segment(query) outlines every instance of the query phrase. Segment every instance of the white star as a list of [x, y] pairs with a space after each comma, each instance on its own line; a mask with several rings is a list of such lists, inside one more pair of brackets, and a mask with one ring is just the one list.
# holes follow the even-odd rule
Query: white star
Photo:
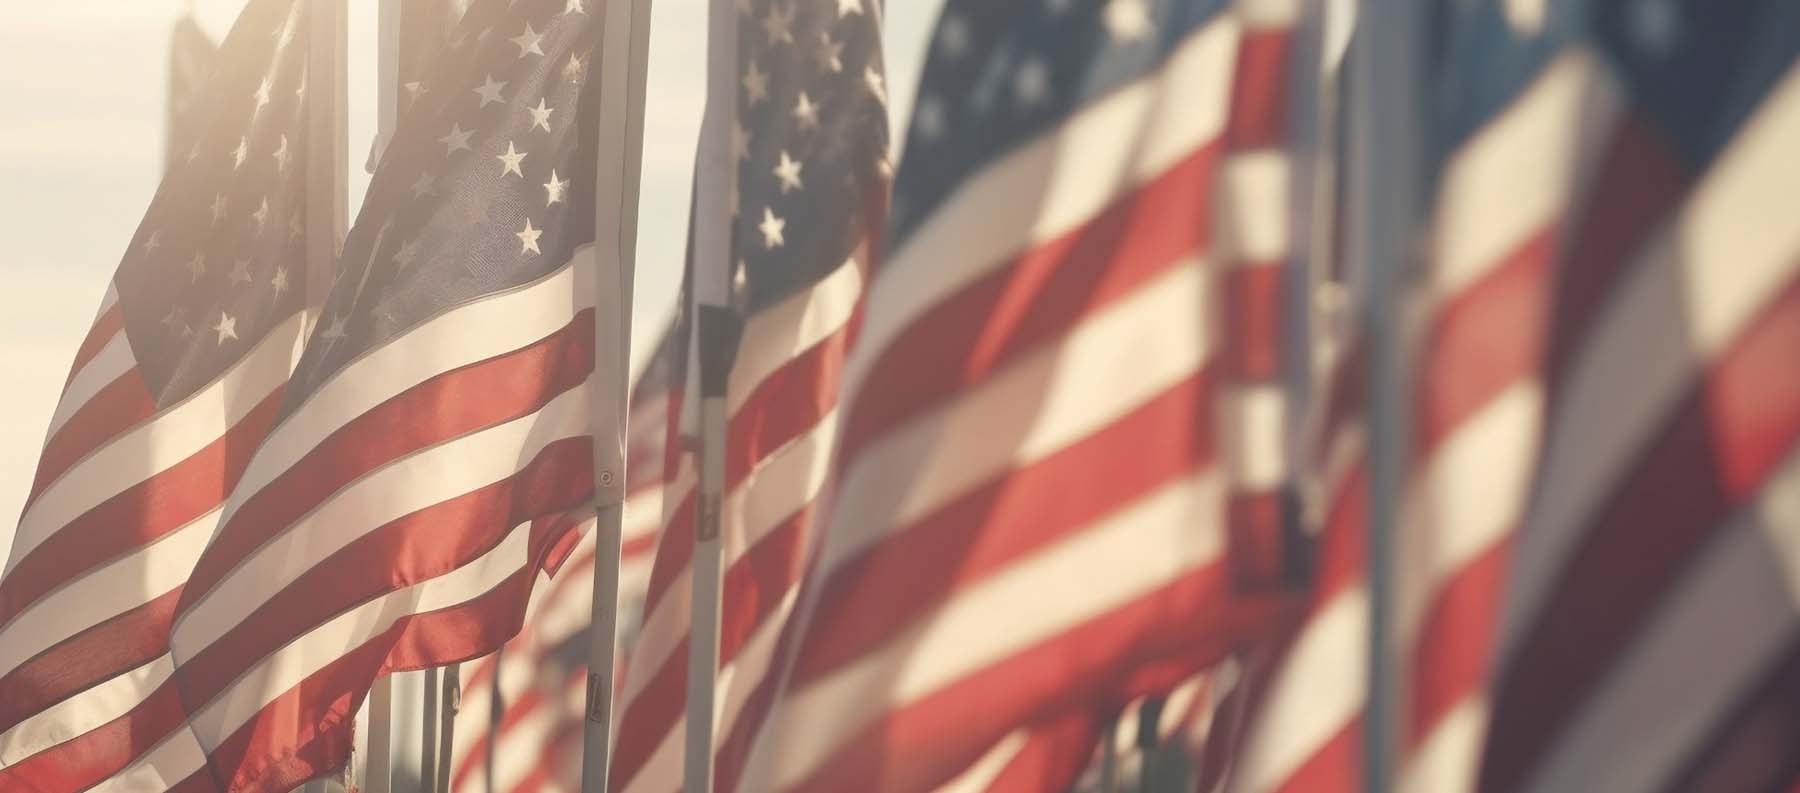
[[434, 193], [435, 183], [434, 177], [428, 173], [421, 173], [419, 177], [411, 187], [412, 196], [416, 199], [428, 194]]
[[509, 173], [522, 177], [521, 162], [529, 153], [517, 151], [513, 142], [509, 140], [507, 152], [495, 157], [503, 163], [503, 176]]
[[528, 54], [545, 55], [539, 45], [543, 38], [542, 34], [536, 33], [528, 22], [520, 35], [509, 40], [520, 48], [519, 58], [523, 58]]
[[270, 210], [267, 198], [264, 196], [258, 209], [252, 213], [252, 217], [255, 221], [259, 233], [264, 227]]
[[1534, 36], [1542, 32], [1547, 15], [1547, 0], [1504, 0], [1502, 7], [1506, 21], [1519, 35]]
[[306, 72], [302, 71], [299, 83], [295, 91], [295, 95], [297, 99], [304, 99], [307, 89], [307, 76]]
[[543, 230], [533, 228], [531, 221], [527, 217], [524, 230], [515, 234], [521, 240], [522, 246], [521, 255], [526, 253], [537, 254], [541, 253], [538, 242]]
[[419, 246], [416, 238], [403, 243], [393, 257], [394, 263], [402, 270], [408, 269], [416, 260]]
[[190, 148], [186, 156], [186, 162], [192, 164], [198, 157], [200, 153], [200, 147], [198, 143], [194, 143]]
[[773, 170], [774, 175], [781, 181], [781, 193], [785, 194], [793, 190], [802, 189], [801, 170], [803, 166], [803, 162], [792, 160], [787, 152], [784, 150], [780, 152], [780, 162]]
[[583, 4], [583, 0], [568, 0], [564, 12], [566, 14], [581, 13], [585, 15], [586, 11]]
[[945, 131], [945, 123], [943, 101], [933, 94], [921, 100], [913, 122], [915, 131], [926, 141], [933, 141], [939, 139]]
[[732, 134], [732, 144], [734, 155], [738, 160], [748, 160], [751, 141], [751, 133], [739, 123], [734, 121], [734, 128]]
[[768, 96], [768, 76], [761, 71], [756, 61], [752, 59], [742, 79], [742, 83], [747, 93], [750, 105], [754, 106], [757, 102], [766, 100]]
[[156, 231], [152, 231], [143, 244], [142, 249], [146, 254], [157, 249], [160, 245], [160, 230]]
[[249, 272], [249, 260], [245, 259], [236, 259], [228, 276], [231, 283], [234, 284], [241, 282], [247, 284], [252, 282], [252, 278]]
[[211, 329], [218, 334], [218, 344], [222, 345], [227, 339], [236, 340], [238, 337], [235, 329], [236, 319], [222, 312], [217, 324]]
[[577, 82], [581, 80], [584, 72], [584, 66], [581, 60], [578, 56], [572, 55], [563, 70], [563, 74], [566, 79], [571, 82]]
[[172, 333], [177, 333], [177, 326], [186, 327], [185, 318], [185, 310], [178, 306], [172, 306], [169, 311], [159, 323], [163, 325]]
[[834, 74], [842, 71], [841, 55], [842, 51], [842, 44], [832, 40], [828, 31], [821, 31], [820, 36], [820, 47], [817, 54], [821, 69]]
[[951, 14], [946, 16], [939, 25], [938, 44], [943, 53], [952, 58], [958, 58], [967, 51], [969, 34], [967, 22], [961, 15]]
[[409, 81], [402, 86], [406, 91], [408, 95], [408, 105], [416, 103], [421, 97], [429, 92], [429, 87], [424, 81]]
[[222, 192], [216, 195], [211, 208], [213, 223], [216, 224], [225, 217], [227, 204], [225, 195]]
[[1141, 0], [1110, 0], [1103, 13], [1103, 21], [1109, 33], [1113, 38], [1126, 41], [1135, 41], [1143, 39], [1151, 32], [1153, 25], [1148, 12]]
[[202, 277], [205, 272], [204, 253], [197, 251], [186, 264], [186, 269], [190, 272], [192, 281], [196, 282]]
[[548, 206], [563, 201], [565, 188], [569, 184], [568, 180], [559, 180], [555, 169], [553, 168], [550, 181], [546, 182], [543, 186], [547, 192], [546, 205]]
[[792, 43], [791, 27], [793, 22], [796, 9], [790, 5], [784, 12], [781, 7], [782, 3], [778, 1], [771, 3], [761, 25], [767, 37], [769, 46], [773, 46], [779, 43]]
[[861, 0], [838, 0], [838, 7], [841, 18], [853, 14], [859, 14], [863, 13], [863, 8]]
[[494, 81], [490, 75], [485, 76], [484, 85], [471, 90], [479, 95], [481, 101], [479, 107], [484, 108], [491, 103], [500, 103], [505, 101], [500, 92], [506, 87], [507, 83]]
[[536, 107], [527, 109], [532, 118], [532, 130], [540, 127], [547, 132], [551, 131], [549, 120], [554, 108], [547, 107], [545, 100], [542, 97]]
[[812, 103], [807, 94], [803, 91], [798, 95], [793, 113], [799, 128], [803, 130], [818, 127], [818, 106]]
[[273, 275], [271, 281], [271, 287], [274, 295], [278, 300], [282, 292], [288, 288], [289, 284], [288, 276], [285, 267], [278, 266]]
[[445, 155], [447, 157], [459, 150], [470, 150], [469, 140], [474, 131], [463, 131], [458, 123], [453, 123], [453, 128], [447, 135], [438, 139], [442, 143], [446, 144], [447, 148]]
[[757, 226], [763, 235], [766, 249], [772, 249], [784, 244], [783, 232], [785, 227], [785, 220], [775, 216], [770, 208], [765, 207], [763, 221]]
[[241, 136], [239, 146], [233, 151], [234, 161], [234, 171], [243, 164], [247, 157], [248, 151], [247, 138]]
[[1039, 104], [1049, 95], [1049, 69], [1045, 61], [1040, 58], [1032, 57], [1023, 64], [1015, 74], [1014, 89], [1015, 95], [1020, 104], [1027, 107]]
[[887, 104], [887, 92], [883, 75], [872, 66], [865, 66], [864, 82], [882, 105]]
[[275, 33], [277, 40], [277, 49], [284, 50], [290, 45], [294, 38], [297, 26], [299, 10], [297, 4], [284, 19], [282, 26]]
[[252, 113], [253, 119], [259, 115], [261, 111], [270, 101], [270, 93], [272, 86], [270, 77], [265, 76], [262, 80], [255, 94], [255, 106]]
[[289, 143], [286, 135], [282, 134], [279, 139], [279, 146], [272, 156], [277, 160], [279, 172], [284, 174], [291, 157], [289, 150]]

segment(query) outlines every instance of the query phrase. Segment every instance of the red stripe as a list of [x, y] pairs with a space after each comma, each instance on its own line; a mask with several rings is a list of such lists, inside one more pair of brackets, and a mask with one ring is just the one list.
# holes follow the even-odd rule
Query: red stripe
[[1224, 320], [1224, 333], [1220, 347], [1228, 376], [1237, 381], [1266, 382], [1278, 380], [1282, 373], [1282, 355], [1283, 292], [1286, 268], [1278, 263], [1231, 267], [1224, 272], [1224, 293], [1220, 306]]
[[[441, 610], [403, 616], [393, 627], [321, 668], [293, 689], [279, 696], [211, 752], [209, 760], [217, 778], [229, 781], [227, 792], [285, 793], [305, 781], [342, 766], [349, 754], [351, 718], [377, 675], [469, 660], [490, 653], [518, 631], [538, 563], [528, 563], [494, 588], [472, 600]], [[529, 558], [537, 561], [562, 538], [556, 531], [538, 532], [534, 523]], [[185, 665], [177, 672], [184, 685], [194, 684]]]
[[[953, 777], [1018, 724], [1108, 700], [1117, 708], [1146, 693], [1151, 681], [1170, 686], [1253, 642], [1284, 609], [1284, 599], [1234, 597], [1224, 569], [1210, 564], [1122, 606], [1054, 636], [1003, 661], [986, 666], [909, 705], [891, 711], [841, 744], [841, 749], [791, 793], [833, 793], [847, 789], [879, 793], [931, 790]], [[1133, 673], [1151, 659], [1168, 659], [1154, 679]]]
[[391, 398], [341, 426], [238, 508], [209, 546], [189, 581], [187, 603], [206, 596], [231, 569], [350, 483], [383, 466], [444, 441], [531, 414], [556, 396], [580, 384], [592, 370], [592, 308], [577, 313], [567, 325], [529, 346], [437, 375]]
[[1483, 791], [1515, 790], [1536, 764], [1553, 738], [1627, 648], [1661, 598], [1733, 512], [1751, 498], [1800, 433], [1800, 369], [1793, 366], [1793, 351], [1800, 348], [1800, 279], [1787, 284], [1718, 358], [1599, 508], [1544, 601], [1556, 605], [1542, 613], [1502, 676], [1482, 783]]
[[591, 443], [586, 436], [553, 442], [519, 472], [500, 481], [419, 510], [377, 528], [316, 563], [212, 643], [181, 659], [187, 699], [198, 704], [210, 701], [241, 672], [282, 647], [289, 640], [351, 608], [397, 590], [444, 575], [485, 555], [521, 523], [585, 500], [591, 495]]
[[[808, 627], [809, 639], [796, 659], [793, 673], [797, 686], [811, 683], [873, 651], [962, 592], [1013, 564], [1088, 527], [1159, 487], [1211, 462], [1214, 452], [1210, 423], [1193, 410], [1211, 391], [1206, 373], [1196, 373], [1112, 423], [1026, 467], [1002, 473], [908, 526], [895, 528], [886, 539], [832, 571], [818, 598], [819, 606]], [[1098, 465], [1097, 461], [1130, 459], [1131, 465]]]
[[117, 302], [97, 318], [74, 356], [64, 386], [65, 391], [68, 382], [99, 354], [123, 328], [123, 320], [122, 307]]
[[1355, 793], [1362, 790], [1363, 721], [1359, 715], [1315, 751], [1270, 793]]
[[120, 492], [58, 530], [16, 563], [15, 568], [0, 584], [0, 625], [9, 622], [34, 602], [94, 568], [138, 550], [216, 508], [224, 501], [279, 411], [283, 389], [276, 388], [217, 439], [184, 460]]
[[28, 510], [48, 487], [78, 462], [155, 414], [156, 404], [138, 369], [133, 367], [96, 392], [73, 413], [46, 443], [26, 504]]
[[129, 713], [17, 763], [0, 769], [0, 791], [78, 791], [87, 789], [118, 772], [185, 722], [185, 713], [174, 685], [170, 680], [153, 692]]
[[1035, 793], [1072, 790], [1102, 737], [1102, 731], [1093, 715], [1078, 710], [1032, 727], [1024, 744], [986, 788], [987, 793]]
[[180, 588], [149, 599], [145, 604], [113, 617], [56, 644], [0, 678], [0, 732], [5, 732], [27, 719], [98, 684], [158, 658], [167, 651], [167, 632]]
[[1291, 34], [1287, 28], [1246, 32], [1240, 40], [1234, 67], [1230, 110], [1225, 137], [1228, 147], [1237, 150], [1283, 146], [1286, 140], [1287, 112], [1290, 99], [1288, 71]]
[[[739, 486], [765, 458], [814, 427], [837, 403], [841, 371], [848, 339], [842, 329], [787, 362], [759, 384], [733, 416], [728, 430], [725, 485], [728, 491]], [[647, 591], [644, 612], [648, 616], [658, 608], [676, 576], [686, 569], [692, 554], [695, 490], [689, 487], [667, 522]], [[774, 342], [747, 338], [746, 345]]]
[[[485, 766], [489, 744], [499, 736], [501, 740], [523, 720], [545, 705], [545, 700], [540, 692], [528, 689], [514, 700], [507, 703], [497, 730], [490, 730], [486, 724], [482, 726], [483, 733], [468, 748], [453, 774], [451, 785], [452, 789], [460, 789], [468, 785], [473, 774]], [[468, 698], [470, 692], [464, 691], [464, 698]]]
[[1413, 648], [1409, 695], [1410, 721], [1406, 724], [1405, 745], [1410, 748], [1420, 744], [1464, 697], [1483, 688], [1488, 681], [1495, 637], [1501, 617], [1506, 572], [1509, 568], [1511, 543], [1500, 541], [1463, 565], [1432, 598]]
[[883, 353], [862, 384], [861, 396], [848, 412], [841, 457], [851, 461], [878, 436], [990, 376], [1021, 356], [1064, 334], [1085, 317], [1127, 295], [1205, 245], [1209, 233], [1205, 223], [1186, 220], [1211, 217], [1212, 185], [1217, 159], [1217, 145], [1207, 145], [1130, 194], [1121, 197], [1088, 223], [1021, 255], [916, 316]]

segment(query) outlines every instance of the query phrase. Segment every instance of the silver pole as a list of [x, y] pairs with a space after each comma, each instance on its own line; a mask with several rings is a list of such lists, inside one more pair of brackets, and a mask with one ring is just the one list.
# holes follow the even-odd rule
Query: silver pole
[[1396, 675], [1393, 616], [1395, 597], [1395, 535], [1406, 466], [1408, 381], [1403, 332], [1404, 297], [1416, 260], [1423, 175], [1418, 154], [1423, 149], [1421, 4], [1416, 0], [1363, 4], [1350, 62], [1353, 109], [1351, 151], [1346, 168], [1350, 186], [1348, 238], [1352, 267], [1365, 286], [1360, 321], [1372, 361], [1368, 409], [1371, 471], [1368, 582], [1370, 596], [1369, 693], [1365, 785], [1369, 793], [1386, 793], [1396, 780], [1397, 725], [1403, 697]]
[[732, 199], [737, 190], [737, 164], [730, 140], [736, 124], [737, 73], [737, 13], [732, 0], [711, 0], [709, 17], [707, 101], [697, 159], [698, 185], [694, 222], [696, 326], [700, 367], [700, 434], [699, 499], [692, 573], [690, 648], [687, 688], [684, 793], [710, 793], [713, 788], [716, 684], [721, 611], [722, 550], [720, 537], [727, 416], [726, 393], [730, 362], [736, 344], [735, 315], [730, 307], [728, 286], [731, 263]]
[[1116, 742], [1118, 725], [1117, 719], [1109, 721], [1102, 733], [1102, 740], [1098, 786], [1099, 793], [1119, 793], [1118, 759]]
[[608, 787], [617, 660], [617, 621], [625, 476], [629, 367], [644, 107], [651, 0], [631, 0], [601, 4], [599, 41], [590, 59], [589, 79], [598, 82], [595, 194], [595, 296], [593, 404], [594, 421], [593, 466], [595, 481], [596, 545], [588, 654], [587, 700], [581, 785], [584, 793], [603, 793]]
[[[442, 689], [439, 701], [439, 749], [437, 753], [434, 780], [436, 793], [449, 793], [454, 767], [453, 746], [456, 716], [459, 711], [461, 697], [460, 664], [449, 664], [442, 669]], [[497, 674], [494, 683], [499, 683]]]
[[424, 687], [421, 728], [420, 792], [432, 793], [438, 789], [437, 779], [439, 766], [438, 758], [440, 721], [438, 717], [441, 673], [438, 667], [423, 669]]
[[[330, 291], [336, 264], [336, 258], [347, 229], [347, 175], [345, 168], [347, 145], [347, 0], [308, 0], [308, 16], [306, 96], [307, 108], [306, 148], [307, 152], [305, 254], [305, 319], [308, 330], [315, 324]], [[324, 779], [314, 779], [302, 787], [309, 793], [324, 793], [326, 786]]]

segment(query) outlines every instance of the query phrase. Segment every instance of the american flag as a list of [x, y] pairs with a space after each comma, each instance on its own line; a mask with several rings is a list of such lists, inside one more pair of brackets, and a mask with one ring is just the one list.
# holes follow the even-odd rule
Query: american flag
[[199, 749], [185, 729], [166, 640], [170, 618], [190, 572], [216, 527], [222, 504], [277, 415], [303, 339], [306, 54], [304, 5], [294, 0], [252, 0], [217, 55], [215, 70], [185, 116], [193, 136], [173, 160], [108, 289], [94, 324], [78, 350], [45, 443], [0, 588], [0, 789], [42, 791], [161, 790], [197, 768]]
[[[1679, 0], [1595, 0], [1548, 9], [1525, 2], [1453, 11], [1440, 114], [1444, 150], [1433, 279], [1442, 336], [1475, 346], [1488, 366], [1418, 412], [1437, 418], [1439, 448], [1420, 475], [1440, 487], [1418, 494], [1436, 517], [1444, 575], [1421, 614], [1403, 609], [1399, 626], [1447, 660], [1432, 677], [1415, 677], [1409, 741], [1420, 790], [1547, 791], [1773, 790], [1792, 785], [1800, 764], [1800, 543], [1800, 224], [1794, 223], [1792, 192], [1800, 173], [1800, 6], [1776, 0], [1722, 4]], [[1484, 510], [1472, 495], [1507, 494], [1515, 479], [1528, 490], [1520, 508]], [[1472, 468], [1455, 466], [1482, 448], [1483, 490], [1451, 485]], [[1459, 630], [1439, 634], [1440, 616]]]
[[[453, 790], [486, 793], [489, 773], [497, 793], [527, 793], [538, 790], [576, 790], [580, 783], [593, 568], [597, 558], [594, 541], [585, 538], [555, 576], [535, 591], [525, 629], [500, 653], [482, 660], [466, 677], [455, 736]], [[679, 363], [677, 343], [687, 340], [670, 328], [635, 385], [630, 405], [625, 505], [619, 585], [621, 655], [627, 655], [638, 630], [633, 621], [641, 610], [662, 522], [663, 471], [675, 366]], [[488, 771], [490, 744], [494, 769]]]
[[[721, 786], [730, 790], [752, 734], [771, 698], [776, 644], [793, 607], [837, 428], [838, 383], [868, 268], [885, 218], [888, 189], [887, 91], [880, 48], [880, 3], [869, 0], [745, 0], [736, 4], [739, 68], [736, 129], [731, 130], [739, 173], [733, 239], [745, 322], [725, 396], [729, 412], [722, 536], [725, 571], [718, 685]], [[628, 665], [612, 790], [670, 793], [680, 788], [690, 615], [690, 576], [696, 509], [693, 467], [681, 465], [669, 479], [669, 512], [648, 590], [643, 627]]]
[[1085, 747], [1040, 781], [1046, 790], [1068, 787], [1109, 718], [1141, 695], [1162, 692], [1257, 641], [1292, 602], [1278, 576], [1280, 510], [1268, 508], [1285, 478], [1275, 312], [1286, 245], [1287, 160], [1281, 148], [1285, 36], [1293, 4], [1112, 0], [1015, 4], [950, 2], [938, 24], [896, 187], [893, 243], [872, 277], [861, 334], [849, 365], [835, 496], [819, 563], [810, 576], [790, 677], [756, 761], [757, 789], [927, 791], [953, 780], [1022, 728], [1027, 742], [1072, 731]]
[[427, 94], [403, 117], [345, 247], [340, 271], [280, 409], [280, 421], [255, 452], [178, 604], [169, 638], [191, 731], [206, 752], [195, 772], [228, 790], [283, 791], [344, 764], [350, 748], [350, 720], [377, 675], [466, 660], [490, 653], [518, 631], [533, 582], [565, 556], [590, 510], [595, 406], [591, 394], [596, 321], [596, 268], [593, 244], [596, 103], [586, 75], [598, 25], [580, 0], [483, 0], [464, 17]]
[[178, 20], [171, 35], [169, 66], [168, 123], [165, 145], [165, 164], [172, 166], [196, 143], [199, 132], [189, 117], [200, 96], [213, 69], [218, 47], [199, 25], [190, 12]]

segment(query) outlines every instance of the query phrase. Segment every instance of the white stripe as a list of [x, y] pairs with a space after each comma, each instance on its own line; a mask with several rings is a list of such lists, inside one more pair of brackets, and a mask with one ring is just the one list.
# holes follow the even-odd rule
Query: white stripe
[[234, 492], [234, 505], [263, 489], [345, 425], [392, 398], [447, 372], [530, 346], [565, 327], [576, 314], [593, 306], [592, 245], [579, 248], [567, 265], [532, 284], [463, 305], [426, 322], [357, 359], [317, 388], [300, 407], [269, 433]]
[[17, 763], [47, 749], [85, 734], [128, 713], [166, 681], [173, 669], [167, 653], [151, 661], [113, 677], [43, 710], [0, 734], [0, 768]]
[[[1101, 430], [1199, 370], [1210, 345], [1208, 326], [1197, 308], [1206, 304], [1207, 281], [1196, 261], [1181, 261], [1153, 280], [1089, 316], [1065, 336], [1045, 344], [987, 380], [958, 393], [956, 400], [916, 419], [891, 428], [851, 464], [843, 479], [825, 550], [824, 570], [833, 569], [969, 489], [1004, 471], [1026, 465]], [[883, 356], [888, 352], [859, 343], [859, 355]], [[947, 443], [955, 443], [956, 454], [943, 454]]]
[[1555, 743], [1529, 790], [1548, 791], [1579, 790], [1594, 793], [1632, 793], [1670, 789], [1686, 761], [1714, 735], [1720, 719], [1758, 684], [1800, 634], [1800, 504], [1800, 451], [1794, 451], [1763, 487], [1759, 500], [1722, 528], [1718, 540], [1707, 549], [1610, 674]]
[[205, 765], [204, 752], [191, 730], [177, 729], [149, 751], [139, 756], [118, 773], [102, 781], [89, 789], [88, 793], [143, 793], [147, 791], [165, 791], [184, 780]]
[[[1159, 71], [1089, 104], [1049, 133], [992, 162], [968, 178], [892, 255], [874, 279], [882, 298], [870, 301], [858, 348], [882, 349], [924, 312], [1007, 263], [1009, 257], [1060, 236], [1090, 221], [1119, 198], [1151, 181], [1220, 136], [1228, 113], [1232, 67], [1240, 34], [1233, 16], [1223, 13], [1179, 44]], [[853, 362], [845, 377], [846, 393], [854, 391], [874, 359], [864, 359], [862, 368]]]
[[[494, 791], [511, 791], [541, 764], [543, 744], [560, 721], [556, 700], [544, 700], [529, 714], [504, 733], [495, 748]], [[472, 789], [478, 786], [485, 791], [480, 775], [475, 773], [470, 780]]]
[[930, 616], [898, 631], [881, 648], [784, 698], [774, 719], [784, 730], [801, 730], [814, 739], [782, 742], [776, 768], [777, 790], [804, 780], [873, 721], [915, 703], [950, 684], [1132, 602], [1217, 561], [1222, 543], [1216, 518], [1222, 508], [1222, 480], [1214, 470], [1175, 481], [1078, 532], [968, 586]]
[[1441, 718], [1404, 759], [1399, 786], [1400, 793], [1448, 793], [1474, 790], [1489, 714], [1488, 702], [1483, 692], [1476, 692], [1461, 699]]
[[523, 523], [484, 556], [446, 574], [375, 598], [318, 626], [258, 662], [193, 716], [190, 722], [203, 745], [216, 747], [268, 705], [317, 671], [392, 627], [401, 617], [449, 608], [483, 595], [529, 564], [529, 523]]
[[256, 610], [347, 546], [394, 520], [508, 478], [551, 443], [585, 434], [590, 428], [586, 386], [564, 391], [536, 412], [435, 446], [387, 465], [345, 487], [305, 517], [243, 559], [210, 590], [193, 602], [177, 619], [171, 631], [171, 644], [178, 657], [192, 657], [250, 617]]
[[1415, 476], [1399, 526], [1396, 598], [1398, 646], [1412, 648], [1418, 641], [1424, 618], [1441, 589], [1475, 559], [1504, 540], [1516, 529], [1531, 480], [1542, 410], [1541, 386], [1533, 379], [1513, 383], [1458, 426], [1421, 465]]
[[935, 793], [982, 793], [989, 790], [991, 786], [1029, 743], [1029, 733], [1022, 728], [1008, 733], [968, 768], [950, 781], [936, 789]]
[[1597, 135], [1609, 127], [1618, 103], [1616, 89], [1589, 52], [1570, 50], [1548, 65], [1511, 106], [1462, 145], [1446, 164], [1438, 192], [1440, 197], [1433, 226], [1429, 293], [1438, 301], [1452, 297], [1488, 273], [1533, 236], [1556, 223], [1567, 210], [1580, 169], [1583, 135]]
[[124, 331], [120, 329], [70, 380], [59, 401], [46, 432], [46, 439], [52, 439], [72, 416], [101, 390], [132, 369], [135, 359]]
[[1216, 430], [1220, 443], [1220, 459], [1233, 490], [1254, 492], [1269, 492], [1279, 488], [1286, 478], [1287, 465], [1285, 444], [1286, 412], [1286, 387], [1278, 384], [1224, 388], [1220, 390]]
[[33, 602], [0, 630], [0, 676], [4, 676], [46, 650], [109, 619], [139, 607], [181, 586], [188, 578], [197, 559], [210, 540], [219, 514], [216, 508], [175, 531], [112, 561], [83, 571], [51, 593]]
[[115, 439], [59, 476], [22, 515], [6, 572], [10, 572], [32, 550], [69, 523], [113, 496], [171, 467], [214, 442], [288, 378], [304, 341], [299, 333], [302, 317], [297, 313], [274, 328], [253, 351], [247, 354], [222, 376], [192, 396]]
[[1260, 793], [1278, 788], [1359, 716], [1366, 702], [1368, 601], [1364, 586], [1359, 582], [1334, 595], [1317, 613], [1311, 615], [1271, 683], [1268, 698], [1261, 704], [1258, 719], [1236, 764], [1231, 790]]
[[1287, 257], [1293, 236], [1289, 196], [1292, 168], [1288, 153], [1279, 149], [1264, 149], [1233, 154], [1223, 160], [1219, 177], [1221, 193], [1215, 208], [1215, 257], [1226, 265], [1267, 264]]
[[1525, 626], [1536, 620], [1548, 588], [1581, 531], [1628, 466], [1640, 459], [1644, 442], [1715, 358], [1800, 269], [1800, 228], [1786, 213], [1794, 185], [1800, 182], [1800, 158], [1792, 157], [1792, 142], [1800, 138], [1800, 69], [1787, 73], [1694, 190], [1671, 231], [1657, 239], [1596, 320], [1595, 329], [1568, 368], [1568, 385], [1558, 394], [1540, 491], [1527, 528], [1516, 548], [1511, 604], [1500, 657], [1509, 658]]
[[1260, 30], [1291, 27], [1298, 23], [1302, 5], [1301, 0], [1233, 0], [1233, 10], [1244, 22], [1246, 27], [1253, 30]]
[[[829, 449], [836, 431], [838, 414], [835, 409], [792, 442], [766, 457], [756, 472], [727, 494], [722, 509], [723, 569], [727, 570], [794, 512], [817, 498], [824, 484], [832, 461]], [[629, 704], [637, 699], [654, 674], [666, 663], [685, 663], [685, 659], [670, 658], [678, 644], [686, 638], [690, 616], [691, 567], [682, 568], [653, 612], [647, 615], [633, 652], [622, 699]]]

